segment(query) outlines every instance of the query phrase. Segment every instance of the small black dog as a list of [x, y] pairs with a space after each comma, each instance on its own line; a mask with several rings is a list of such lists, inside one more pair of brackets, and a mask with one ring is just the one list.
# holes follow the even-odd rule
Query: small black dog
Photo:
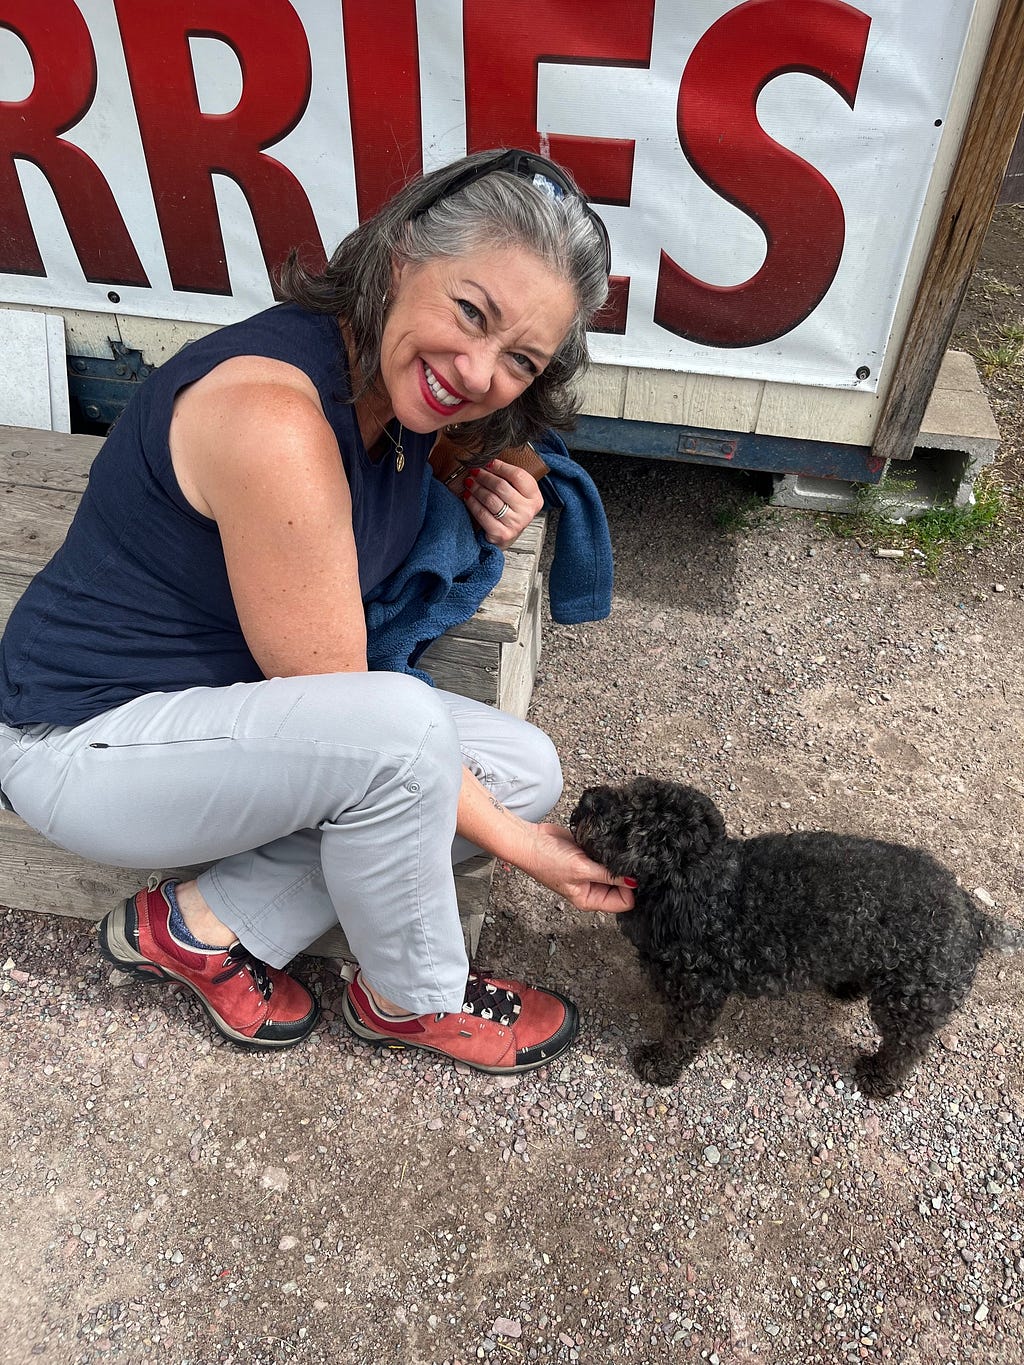
[[638, 880], [635, 910], [617, 917], [669, 1008], [663, 1039], [639, 1048], [632, 1059], [642, 1080], [670, 1086], [701, 1050], [730, 994], [780, 995], [789, 990], [819, 987], [844, 1000], [865, 997], [882, 1040], [878, 1052], [860, 1059], [855, 1072], [862, 1092], [873, 1097], [891, 1096], [968, 993], [984, 950], [1019, 948], [1019, 937], [981, 912], [948, 870], [921, 849], [829, 833], [770, 834], [745, 840], [727, 838], [723, 816], [708, 796], [682, 784], [642, 776], [622, 787], [594, 787], [585, 791], [569, 823], [580, 846], [614, 874]]

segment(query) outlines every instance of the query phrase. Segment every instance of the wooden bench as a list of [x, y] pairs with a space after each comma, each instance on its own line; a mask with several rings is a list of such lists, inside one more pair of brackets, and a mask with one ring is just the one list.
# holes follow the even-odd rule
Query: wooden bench
[[[432, 643], [419, 664], [430, 673], [438, 685], [525, 717], [539, 660], [542, 578], [538, 569], [546, 522], [542, 514], [508, 553], [501, 581], [471, 620]], [[84, 487], [89, 468], [102, 443], [102, 438], [0, 426], [0, 631], [28, 582], [61, 544]], [[146, 873], [90, 863], [51, 844], [10, 812], [0, 811], [0, 903], [9, 907], [97, 920], [120, 898], [136, 890]], [[456, 874], [459, 907], [469, 947], [475, 951], [489, 894], [494, 859], [482, 855], [460, 866]], [[348, 956], [348, 949], [340, 929], [324, 936], [308, 951], [325, 956]], [[190, 874], [198, 869], [152, 869]]]

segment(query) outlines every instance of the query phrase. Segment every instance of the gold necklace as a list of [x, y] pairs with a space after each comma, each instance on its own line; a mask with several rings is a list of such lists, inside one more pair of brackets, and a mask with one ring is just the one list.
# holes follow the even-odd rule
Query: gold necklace
[[382, 429], [382, 433], [387, 437], [394, 447], [395, 451], [395, 466], [396, 472], [400, 473], [404, 469], [405, 461], [405, 453], [403, 447], [404, 430], [400, 422], [398, 440], [396, 441], [389, 431], [386, 424]]

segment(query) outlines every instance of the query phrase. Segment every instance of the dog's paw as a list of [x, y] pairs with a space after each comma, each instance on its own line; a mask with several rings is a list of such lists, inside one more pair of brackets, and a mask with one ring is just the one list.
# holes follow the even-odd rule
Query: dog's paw
[[662, 1044], [652, 1043], [637, 1047], [630, 1056], [636, 1073], [641, 1080], [662, 1087], [671, 1086], [678, 1080], [682, 1069], [677, 1059], [666, 1054]]
[[890, 1098], [899, 1092], [902, 1087], [901, 1081], [893, 1077], [891, 1071], [878, 1065], [874, 1056], [867, 1056], [860, 1059], [855, 1067], [855, 1076], [858, 1087], [866, 1097], [882, 1099]]

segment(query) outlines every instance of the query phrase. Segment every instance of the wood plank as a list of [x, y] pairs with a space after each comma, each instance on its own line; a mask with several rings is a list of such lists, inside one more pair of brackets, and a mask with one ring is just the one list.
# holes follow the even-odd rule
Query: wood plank
[[[127, 347], [142, 353], [145, 363], [154, 367], [173, 357], [188, 343], [219, 329], [217, 324], [138, 316], [118, 315], [108, 320]], [[105, 351], [95, 351], [94, 354], [111, 355], [109, 343]], [[84, 315], [80, 315], [83, 331], [87, 326]]]
[[494, 641], [515, 641], [518, 637], [520, 621], [529, 586], [535, 572], [534, 566], [520, 564], [516, 556], [507, 556], [502, 578], [470, 620], [455, 629], [461, 638]]
[[0, 486], [62, 490], [80, 495], [84, 490], [90, 466], [103, 443], [102, 438], [87, 435], [65, 434], [0, 425]]
[[513, 544], [506, 552], [510, 554], [527, 554], [535, 557], [540, 555], [544, 541], [548, 514], [542, 510], [524, 530]]
[[941, 210], [930, 253], [875, 434], [873, 454], [885, 460], [907, 458], [915, 444], [928, 401], [980, 251], [1024, 108], [1024, 0], [1002, 0], [977, 85], [967, 127]]
[[[150, 870], [126, 869], [91, 863], [51, 843], [29, 827], [15, 813], [0, 810], [0, 903], [14, 908], [93, 920], [102, 917], [118, 899], [134, 893], [146, 879]], [[194, 875], [200, 868], [167, 869], [165, 874]]]
[[747, 432], [755, 429], [764, 382], [759, 380], [639, 368], [629, 370], [622, 414], [628, 419], [694, 427]]
[[627, 372], [626, 367], [618, 365], [594, 365], [587, 371], [582, 384], [582, 412], [587, 415], [612, 418], [619, 418], [622, 414]]
[[522, 719], [526, 718], [534, 686], [541, 649], [542, 622], [541, 599], [543, 579], [539, 578], [524, 614], [523, 627], [519, 640], [515, 643], [500, 646], [502, 655], [498, 704], [501, 709]]
[[3, 486], [0, 501], [0, 571], [33, 575], [47, 562], [64, 541], [68, 526], [80, 499], [77, 494], [59, 489]]
[[514, 562], [526, 567], [535, 574], [538, 567], [546, 533], [548, 513], [546, 509], [538, 513], [516, 540], [505, 552], [506, 558], [512, 557]]
[[0, 568], [0, 632], [1, 632], [15, 604], [30, 583], [31, 574], [6, 571]]
[[420, 658], [419, 666], [429, 673], [438, 687], [492, 705], [498, 702], [500, 684], [501, 650], [506, 647], [497, 642], [469, 641], [448, 635], [434, 642]]
[[877, 394], [859, 391], [828, 390], [819, 387], [791, 384], [766, 384], [756, 425], [756, 434], [869, 446], [872, 440], [881, 408], [881, 401]]

